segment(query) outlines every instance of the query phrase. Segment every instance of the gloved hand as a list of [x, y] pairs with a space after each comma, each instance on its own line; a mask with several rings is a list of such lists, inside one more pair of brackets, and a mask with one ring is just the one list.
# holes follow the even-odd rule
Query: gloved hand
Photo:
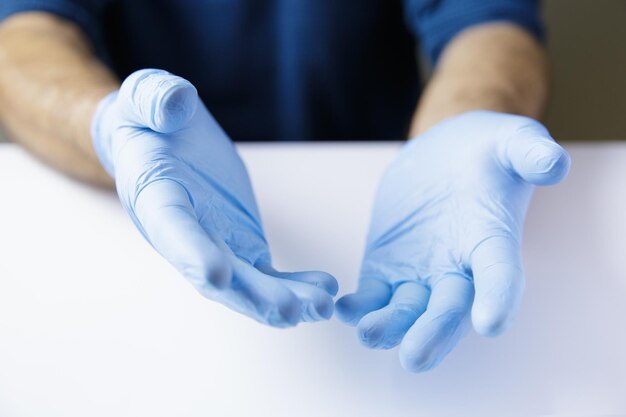
[[285, 273], [274, 270], [247, 172], [232, 143], [199, 99], [195, 88], [187, 81], [161, 70], [148, 69], [135, 72], [126, 79], [120, 89], [102, 100], [92, 122], [92, 134], [95, 150], [105, 168], [114, 177], [119, 197], [124, 207], [144, 237], [204, 296], [271, 326], [284, 327], [296, 325], [300, 321], [314, 321], [330, 318], [334, 309], [332, 297], [337, 293], [337, 281], [325, 272], [307, 272]]
[[336, 304], [337, 316], [350, 325], [356, 325], [360, 342], [371, 348], [388, 349], [400, 344], [399, 356], [403, 367], [411, 371], [424, 371], [436, 366], [454, 347], [468, 328], [470, 312], [474, 329], [481, 335], [494, 336], [508, 328], [519, 307], [524, 285], [520, 247], [524, 219], [534, 186], [559, 183], [567, 174], [570, 163], [569, 155], [556, 143], [541, 124], [529, 118], [484, 111], [474, 111], [451, 118], [408, 142], [384, 175], [376, 196], [357, 292], [341, 298]]

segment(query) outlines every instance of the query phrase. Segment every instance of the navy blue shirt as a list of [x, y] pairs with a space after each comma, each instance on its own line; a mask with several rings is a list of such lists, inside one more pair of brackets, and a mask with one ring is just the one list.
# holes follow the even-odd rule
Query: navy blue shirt
[[460, 31], [472, 25], [493, 21], [508, 21], [521, 25], [537, 36], [541, 30], [538, 0], [0, 0], [0, 19], [21, 11], [47, 11], [76, 22], [90, 38], [98, 54], [122, 78], [137, 69], [149, 67], [165, 69], [190, 80], [197, 88], [208, 108], [233, 139], [243, 140], [345, 139], [401, 139], [405, 137], [420, 93], [417, 52], [434, 63], [449, 40]]

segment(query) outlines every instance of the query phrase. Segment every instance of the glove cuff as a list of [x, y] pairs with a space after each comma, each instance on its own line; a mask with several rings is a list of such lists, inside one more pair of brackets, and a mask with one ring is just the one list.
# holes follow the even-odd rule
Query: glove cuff
[[110, 176], [114, 179], [114, 168], [112, 160], [111, 137], [111, 133], [107, 130], [106, 121], [104, 117], [108, 109], [116, 99], [119, 91], [114, 91], [106, 96], [99, 102], [91, 122], [91, 134], [93, 147], [98, 158], [103, 167]]

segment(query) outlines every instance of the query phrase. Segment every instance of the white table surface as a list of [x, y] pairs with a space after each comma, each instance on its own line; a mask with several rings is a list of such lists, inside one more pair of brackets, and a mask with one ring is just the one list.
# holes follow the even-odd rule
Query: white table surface
[[[284, 331], [264, 327], [201, 297], [140, 237], [112, 194], [90, 188], [55, 173], [13, 145], [0, 145], [0, 417], [199, 416], [281, 416], [598, 415], [625, 415], [626, 404], [626, 144], [569, 145], [574, 160], [571, 175], [563, 185], [537, 191], [527, 221], [524, 246], [528, 286], [520, 316], [511, 331], [496, 340], [469, 335], [437, 370], [424, 374], [408, 374], [400, 368], [396, 351], [370, 351], [360, 346], [353, 330], [335, 320]], [[243, 145], [240, 149], [252, 176], [267, 234], [278, 267], [287, 269], [321, 268], [338, 276], [342, 294], [354, 289], [376, 182], [399, 145], [389, 144], [345, 144]]]

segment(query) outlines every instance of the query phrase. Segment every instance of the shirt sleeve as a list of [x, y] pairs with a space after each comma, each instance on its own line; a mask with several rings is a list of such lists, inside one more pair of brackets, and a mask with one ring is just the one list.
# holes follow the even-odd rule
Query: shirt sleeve
[[103, 7], [108, 0], [0, 0], [0, 22], [12, 15], [23, 12], [38, 11], [51, 13], [77, 24], [90, 39], [94, 43], [99, 40], [100, 32], [100, 22], [99, 17]]
[[439, 57], [446, 45], [456, 34], [469, 27], [477, 24], [501, 21], [515, 23], [526, 29], [539, 40], [543, 41], [544, 31], [541, 15], [540, 0], [404, 0], [405, 14], [406, 23], [413, 34], [419, 39], [421, 50], [430, 60], [432, 64], [436, 64]]

